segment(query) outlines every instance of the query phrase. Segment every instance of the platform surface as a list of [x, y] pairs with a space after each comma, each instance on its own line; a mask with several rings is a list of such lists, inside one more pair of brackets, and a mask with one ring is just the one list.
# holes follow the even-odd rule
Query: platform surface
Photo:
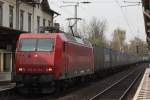
[[7, 81], [11, 81], [12, 79], [11, 80], [12, 76], [12, 73], [10, 72], [0, 72], [0, 82]]
[[12, 81], [12, 73], [10, 72], [0, 72], [0, 92], [6, 90], [11, 89], [15, 87], [15, 83], [10, 82]]
[[140, 84], [134, 97], [133, 100], [150, 100], [150, 65], [145, 71], [143, 78]]
[[1, 84], [0, 82], [0, 92], [3, 91], [13, 89], [15, 87], [15, 83], [6, 82]]

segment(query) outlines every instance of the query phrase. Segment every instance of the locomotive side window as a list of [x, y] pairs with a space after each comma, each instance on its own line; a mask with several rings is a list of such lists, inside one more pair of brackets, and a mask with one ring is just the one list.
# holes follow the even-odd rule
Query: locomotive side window
[[21, 51], [35, 51], [36, 47], [36, 39], [23, 39], [19, 42], [21, 43], [19, 49]]
[[37, 51], [53, 51], [53, 41], [49, 39], [38, 39]]

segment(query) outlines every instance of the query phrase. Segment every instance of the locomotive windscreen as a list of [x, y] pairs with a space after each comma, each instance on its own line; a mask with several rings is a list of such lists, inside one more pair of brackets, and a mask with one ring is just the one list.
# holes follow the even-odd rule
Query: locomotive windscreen
[[53, 40], [49, 39], [21, 39], [20, 42], [19, 47], [19, 51], [53, 51], [53, 47], [54, 43]]

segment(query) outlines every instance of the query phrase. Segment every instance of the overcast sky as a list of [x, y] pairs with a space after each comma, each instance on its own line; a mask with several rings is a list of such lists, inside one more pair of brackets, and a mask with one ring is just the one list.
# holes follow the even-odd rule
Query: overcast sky
[[[135, 3], [126, 3], [122, 2], [125, 0], [49, 0], [51, 9], [55, 10], [56, 11], [62, 15], [60, 16], [58, 16], [55, 20], [60, 23], [61, 27], [65, 27], [69, 24], [68, 23], [65, 18], [74, 17], [74, 7], [59, 7], [62, 6], [67, 5], [69, 4], [64, 4], [63, 1], [73, 1], [77, 2], [88, 1], [93, 2], [89, 4], [80, 4], [80, 6], [78, 8], [78, 17], [85, 19], [80, 22], [80, 23], [84, 21], [88, 23], [94, 16], [100, 19], [106, 19], [108, 28], [106, 34], [105, 34], [108, 40], [109, 38], [109, 41], [112, 37], [112, 31], [118, 27], [119, 27], [122, 29], [126, 30], [127, 34], [126, 33], [127, 41], [128, 41], [132, 39], [136, 36], [144, 40], [145, 42], [145, 33], [143, 16], [141, 4], [140, 6], [136, 6], [120, 7], [122, 6], [131, 5], [135, 5]], [[140, 2], [140, 0], [129, 0], [127, 1], [134, 2]]]

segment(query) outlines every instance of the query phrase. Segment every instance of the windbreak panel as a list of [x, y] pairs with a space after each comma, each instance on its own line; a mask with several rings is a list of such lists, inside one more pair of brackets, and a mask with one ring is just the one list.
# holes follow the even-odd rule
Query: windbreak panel
[[49, 39], [40, 39], [38, 40], [37, 51], [53, 51], [53, 41]]
[[34, 39], [22, 39], [20, 43], [22, 43], [20, 45], [20, 49], [18, 50], [23, 51], [35, 51], [36, 49], [36, 41], [38, 40]]
[[53, 51], [53, 49], [54, 43], [52, 39], [22, 39], [20, 40], [19, 51]]

